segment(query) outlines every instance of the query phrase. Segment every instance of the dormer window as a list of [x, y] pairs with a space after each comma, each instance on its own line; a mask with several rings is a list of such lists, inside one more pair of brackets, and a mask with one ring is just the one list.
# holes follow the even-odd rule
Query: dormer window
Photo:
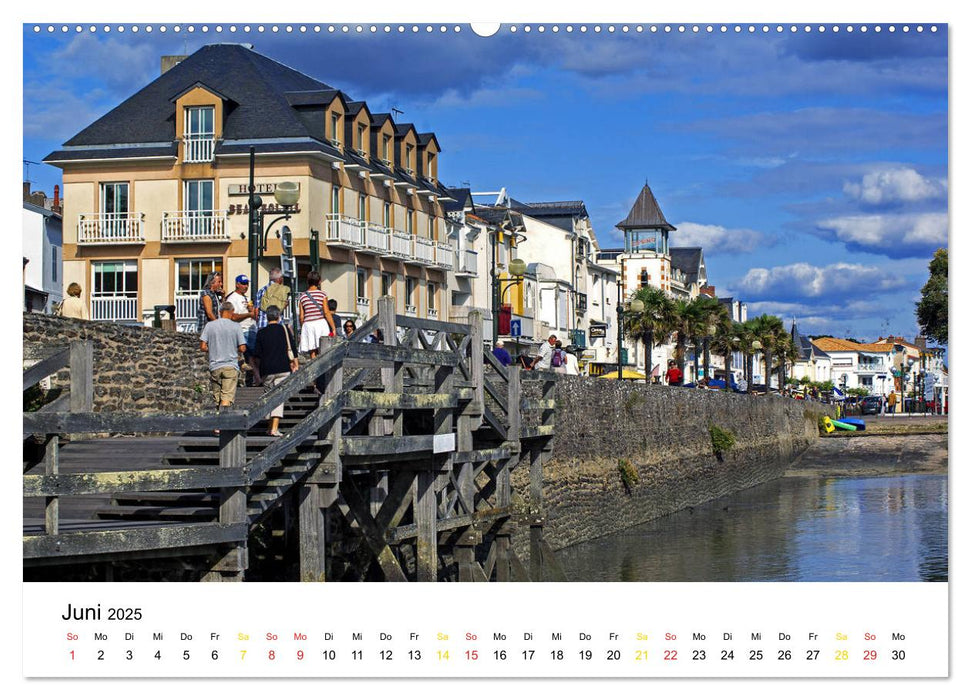
[[366, 134], [366, 126], [362, 124], [357, 124], [357, 149], [359, 154], [363, 155], [366, 153], [366, 149], [365, 144], [367, 135]]
[[434, 181], [437, 177], [437, 170], [435, 158], [436, 158], [436, 154], [432, 153], [428, 153], [427, 158], [428, 166], [427, 175], [430, 180]]
[[383, 136], [382, 157], [386, 164], [391, 164], [391, 147], [392, 137], [385, 135]]
[[214, 150], [214, 107], [209, 106], [203, 107], [186, 107], [185, 112], [185, 127], [183, 160], [188, 163], [199, 162], [212, 162]]
[[341, 127], [341, 115], [337, 112], [331, 112], [331, 143], [336, 147], [340, 147], [341, 143], [340, 139]]
[[413, 158], [414, 148], [411, 144], [406, 144], [405, 164], [405, 170], [410, 174], [414, 174], [414, 167]]

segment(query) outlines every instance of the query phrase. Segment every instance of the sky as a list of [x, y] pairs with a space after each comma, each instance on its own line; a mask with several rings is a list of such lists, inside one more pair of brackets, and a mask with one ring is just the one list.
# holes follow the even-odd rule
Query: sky
[[[24, 159], [38, 161], [158, 75], [160, 55], [190, 53], [208, 42], [250, 42], [257, 51], [333, 86], [378, 111], [402, 110], [398, 119], [435, 133], [443, 148], [439, 176], [444, 183], [488, 192], [503, 188], [518, 201], [584, 200], [602, 248], [622, 244], [615, 224], [624, 218], [645, 181], [649, 183], [668, 221], [675, 225], [671, 246], [703, 246], [710, 280], [720, 296], [732, 295], [748, 302], [749, 317], [767, 312], [797, 323], [800, 332], [872, 340], [889, 333], [911, 337], [918, 331], [913, 311], [935, 250], [948, 245], [948, 50], [946, 25], [910, 25], [910, 31], [828, 25], [825, 32], [776, 27], [708, 32], [650, 30], [651, 25], [616, 25], [615, 31], [545, 26], [505, 25], [492, 37], [479, 37], [463, 24], [460, 31], [382, 31], [314, 31], [233, 33], [225, 23], [221, 33], [212, 25], [137, 31], [98, 30], [38, 32], [26, 24], [23, 33]], [[51, 193], [61, 171], [45, 164], [28, 166], [34, 187]]]

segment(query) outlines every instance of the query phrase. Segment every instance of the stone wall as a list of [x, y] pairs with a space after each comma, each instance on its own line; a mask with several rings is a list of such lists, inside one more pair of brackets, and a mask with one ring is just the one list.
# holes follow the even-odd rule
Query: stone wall
[[[94, 406], [96, 411], [190, 411], [210, 406], [212, 400], [208, 387], [207, 355], [199, 350], [198, 335], [137, 326], [124, 326], [116, 323], [86, 321], [39, 314], [23, 314], [23, 339], [24, 367], [28, 366], [77, 340], [91, 340], [93, 344], [94, 366]], [[68, 374], [65, 369], [54, 378], [53, 387], [67, 384]]]
[[[817, 403], [770, 396], [754, 396], [578, 377], [561, 377], [557, 386], [556, 433], [543, 467], [546, 522], [544, 535], [554, 550], [620, 531], [632, 526], [779, 477], [793, 460], [818, 438], [817, 420], [828, 408]], [[729, 431], [737, 438], [735, 446], [718, 457], [714, 454], [709, 428], [712, 424]], [[514, 472], [513, 485], [522, 502], [528, 502], [529, 473], [525, 462]], [[625, 484], [618, 465], [625, 459], [636, 469], [637, 481]], [[528, 531], [521, 527], [514, 544], [521, 555], [528, 551]]]

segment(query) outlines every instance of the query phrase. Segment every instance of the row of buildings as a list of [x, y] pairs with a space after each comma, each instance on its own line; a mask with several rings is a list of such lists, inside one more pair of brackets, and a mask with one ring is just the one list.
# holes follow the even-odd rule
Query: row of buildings
[[[56, 251], [59, 278], [49, 280], [48, 309], [68, 283], [78, 282], [92, 319], [134, 324], [150, 323], [159, 307], [174, 307], [178, 328], [193, 331], [199, 294], [209, 272], [220, 271], [227, 280], [250, 271], [249, 240], [250, 152], [255, 151], [253, 179], [267, 221], [286, 212], [298, 279], [318, 265], [327, 294], [338, 301], [340, 315], [367, 319], [380, 296], [395, 296], [400, 314], [462, 322], [474, 308], [483, 311], [487, 343], [503, 339], [512, 352], [530, 352], [551, 333], [578, 348], [583, 366], [594, 375], [617, 360], [616, 302], [646, 282], [677, 296], [711, 294], [701, 248], [671, 248], [668, 237], [673, 230], [646, 184], [627, 218], [617, 225], [625, 234], [624, 249], [602, 249], [582, 201], [522, 202], [504, 189], [487, 193], [448, 187], [438, 179], [442, 146], [434, 133], [421, 131], [334, 88], [238, 44], [214, 44], [187, 56], [163, 57], [161, 75], [43, 159], [63, 171], [63, 230]], [[266, 282], [270, 268], [282, 263], [281, 222], [270, 230], [254, 289]], [[270, 203], [280, 182], [297, 183], [298, 203], [287, 210]]]
[[843, 390], [862, 389], [871, 395], [886, 396], [893, 392], [900, 396], [932, 401], [938, 406], [946, 405], [948, 390], [948, 373], [945, 361], [946, 352], [943, 348], [929, 346], [925, 338], [918, 336], [911, 342], [902, 337], [890, 335], [871, 343], [863, 343], [853, 340], [829, 337], [809, 338], [800, 334], [793, 323], [792, 338], [798, 354], [791, 373], [792, 377], [821, 383], [828, 382]]

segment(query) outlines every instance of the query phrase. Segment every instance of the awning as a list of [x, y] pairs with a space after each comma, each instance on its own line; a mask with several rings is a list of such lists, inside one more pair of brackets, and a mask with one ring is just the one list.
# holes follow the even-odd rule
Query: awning
[[[634, 370], [623, 368], [623, 379], [641, 379], [639, 380], [647, 379], [645, 375]], [[617, 379], [618, 375], [616, 370], [599, 375], [600, 378]]]

